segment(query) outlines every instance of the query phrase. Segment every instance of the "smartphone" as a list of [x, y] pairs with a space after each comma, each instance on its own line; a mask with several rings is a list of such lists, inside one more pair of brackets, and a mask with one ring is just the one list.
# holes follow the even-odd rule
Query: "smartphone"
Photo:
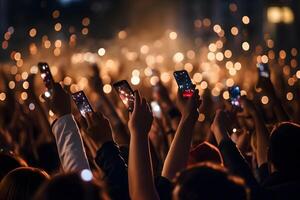
[[128, 111], [132, 112], [134, 108], [134, 102], [135, 100], [134, 93], [128, 82], [126, 80], [122, 80], [113, 84], [114, 89], [116, 90], [119, 96], [124, 104], [128, 110]]
[[193, 94], [195, 90], [195, 88], [187, 71], [185, 70], [181, 70], [179, 71], [175, 71], [173, 74], [178, 85], [180, 91], [182, 91], [184, 97], [191, 97]]
[[153, 101], [150, 103], [151, 107], [154, 117], [161, 118], [162, 116], [162, 112], [160, 107], [157, 101]]
[[41, 78], [42, 78], [45, 85], [48, 90], [51, 90], [52, 88], [53, 83], [54, 85], [54, 80], [52, 75], [50, 69], [49, 65], [46, 63], [40, 62], [39, 64], [38, 62], [38, 67], [41, 74]]
[[259, 76], [266, 78], [269, 78], [270, 76], [270, 72], [268, 64], [264, 63], [258, 63], [257, 66], [259, 74]]
[[86, 117], [86, 113], [90, 113], [94, 111], [93, 110], [84, 92], [83, 91], [79, 91], [79, 92], [74, 93], [71, 95], [73, 100], [75, 103], [80, 112], [83, 117]]
[[231, 103], [234, 107], [241, 108], [240, 101], [241, 94], [240, 89], [240, 87], [238, 86], [234, 86], [230, 88], [229, 87], [230, 101]]

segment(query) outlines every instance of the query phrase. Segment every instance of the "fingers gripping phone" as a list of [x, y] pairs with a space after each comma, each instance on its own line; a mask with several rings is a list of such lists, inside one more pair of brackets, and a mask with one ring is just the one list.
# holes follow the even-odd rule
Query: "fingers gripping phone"
[[134, 93], [128, 82], [126, 80], [122, 80], [113, 84], [114, 89], [116, 90], [120, 98], [128, 110], [128, 111], [132, 112], [134, 108], [134, 104], [135, 98]]
[[240, 101], [241, 94], [239, 86], [234, 86], [230, 88], [229, 87], [230, 101], [231, 103], [234, 107], [241, 108]]
[[258, 63], [257, 66], [259, 74], [260, 77], [269, 78], [270, 78], [270, 72], [268, 64], [264, 63]]
[[179, 71], [175, 71], [174, 74], [173, 74], [178, 85], [179, 89], [183, 94], [184, 97], [191, 97], [195, 91], [195, 88], [192, 82], [190, 77], [189, 76], [187, 71], [185, 70], [181, 70]]
[[41, 74], [41, 78], [42, 78], [45, 85], [47, 89], [48, 90], [44, 93], [45, 97], [50, 97], [51, 95], [51, 91], [54, 84], [54, 80], [51, 72], [50, 69], [49, 65], [46, 63], [40, 62], [39, 64], [38, 62], [38, 67]]
[[80, 91], [72, 94], [72, 98], [81, 114], [84, 117], [86, 117], [86, 113], [90, 113], [94, 111], [93, 110], [84, 92], [82, 91]]

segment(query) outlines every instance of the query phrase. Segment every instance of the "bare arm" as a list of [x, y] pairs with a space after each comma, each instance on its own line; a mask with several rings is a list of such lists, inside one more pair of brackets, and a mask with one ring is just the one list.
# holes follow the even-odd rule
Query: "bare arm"
[[197, 109], [200, 105], [199, 95], [198, 94], [198, 90], [196, 90], [193, 96], [189, 99], [183, 98], [181, 93], [179, 91], [177, 97], [179, 106], [182, 116], [178, 127], [175, 136], [171, 145], [165, 161], [162, 172], [162, 176], [163, 176], [171, 180], [175, 177], [176, 173], [182, 170], [187, 166], [188, 156], [192, 139], [192, 136], [195, 124], [198, 118], [199, 114]]
[[153, 119], [153, 117], [149, 107], [148, 106], [145, 99], [141, 100], [138, 91], [135, 94], [135, 101], [134, 110], [131, 116], [128, 123], [131, 135], [129, 153], [129, 165], [128, 169], [129, 185], [129, 190], [130, 196], [132, 200], [155, 200], [159, 199], [154, 183], [153, 173], [152, 171], [150, 154], [149, 149], [149, 144], [148, 133], [150, 130]]
[[260, 166], [265, 163], [267, 162], [268, 149], [269, 143], [269, 133], [267, 128], [262, 117], [262, 114], [256, 109], [254, 105], [250, 100], [243, 98], [242, 100], [242, 104], [244, 108], [252, 117], [254, 121], [255, 125], [256, 138], [257, 146], [257, 160], [258, 166]]

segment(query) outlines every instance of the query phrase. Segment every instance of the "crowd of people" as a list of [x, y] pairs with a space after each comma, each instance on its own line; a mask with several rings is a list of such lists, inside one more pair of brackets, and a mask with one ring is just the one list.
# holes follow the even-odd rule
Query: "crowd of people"
[[[239, 100], [241, 108], [237, 109], [225, 100], [214, 106], [206, 93], [200, 96], [197, 88], [190, 97], [185, 97], [180, 89], [172, 96], [167, 86], [160, 82], [143, 92], [143, 88], [134, 91], [134, 107], [132, 113], [127, 110], [116, 95], [104, 93], [102, 80], [98, 68], [95, 64], [92, 68], [93, 75], [88, 77], [89, 86], [86, 92], [94, 111], [82, 116], [71, 99], [70, 88], [58, 79], [53, 83], [50, 97], [38, 93], [36, 81], [39, 77], [34, 74], [28, 76], [29, 87], [27, 91], [28, 97], [25, 101], [20, 102], [17, 88], [9, 89], [10, 75], [1, 71], [0, 81], [6, 96], [5, 100], [0, 102], [0, 200], [58, 200], [62, 199], [87, 200], [127, 200], [155, 200], [159, 199], [186, 200], [213, 200], [226, 199], [231, 200], [286, 199], [300, 199], [300, 144], [300, 132], [299, 117], [289, 115], [270, 78], [260, 76], [256, 87], [268, 95], [269, 107], [264, 109], [248, 95], [242, 96]], [[150, 99], [158, 102], [162, 115], [154, 115], [150, 105]], [[200, 119], [199, 113], [207, 112], [205, 120]], [[49, 118], [49, 111], [53, 114]], [[298, 113], [297, 109], [292, 113]]]

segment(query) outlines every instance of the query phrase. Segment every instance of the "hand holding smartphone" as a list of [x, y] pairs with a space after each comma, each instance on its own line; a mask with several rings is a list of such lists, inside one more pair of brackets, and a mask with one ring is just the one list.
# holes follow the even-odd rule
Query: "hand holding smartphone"
[[134, 108], [134, 104], [135, 98], [134, 93], [128, 82], [126, 80], [122, 80], [113, 84], [114, 89], [116, 90], [120, 98], [130, 113], [131, 112], [132, 112]]
[[173, 74], [178, 85], [179, 89], [183, 94], [183, 97], [191, 97], [195, 91], [195, 88], [192, 82], [190, 77], [189, 76], [187, 71], [185, 70], [181, 70], [179, 71], [175, 71], [174, 74]]
[[93, 110], [84, 92], [82, 91], [80, 91], [72, 94], [72, 98], [80, 112], [83, 117], [86, 117], [86, 113], [90, 113], [94, 111]]

